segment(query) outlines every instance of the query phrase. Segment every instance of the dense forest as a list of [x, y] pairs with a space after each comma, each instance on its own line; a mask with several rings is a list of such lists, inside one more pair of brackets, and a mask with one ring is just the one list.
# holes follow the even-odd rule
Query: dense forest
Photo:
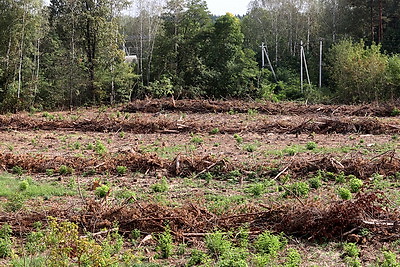
[[[205, 1], [197, 0], [137, 0], [130, 2], [123, 0], [51, 0], [47, 6], [40, 0], [0, 0], [0, 108], [3, 112], [8, 111], [63, 108], [97, 104], [112, 104], [129, 101], [135, 98], [173, 96], [177, 98], [244, 98], [273, 100], [306, 100], [312, 102], [357, 103], [395, 99], [400, 96], [400, 35], [400, 2], [395, 0], [256, 0], [250, 2], [247, 14], [243, 16], [228, 14], [217, 17], [208, 11]], [[131, 62], [126, 62], [125, 58], [128, 54], [138, 56]], [[264, 42], [264, 53], [260, 46]]]

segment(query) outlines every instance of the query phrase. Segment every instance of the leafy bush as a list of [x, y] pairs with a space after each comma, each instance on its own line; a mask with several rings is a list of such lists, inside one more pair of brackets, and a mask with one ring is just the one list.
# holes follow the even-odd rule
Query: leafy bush
[[74, 169], [65, 165], [61, 165], [59, 168], [59, 173], [62, 175], [72, 174], [74, 171]]
[[243, 144], [243, 137], [239, 136], [241, 135], [235, 134], [233, 136], [237, 143], [241, 144], [242, 142]]
[[270, 255], [272, 257], [276, 257], [278, 253], [278, 251], [285, 247], [287, 242], [287, 240], [281, 235], [273, 235], [270, 231], [266, 231], [264, 232], [258, 236], [254, 244], [255, 248], [256, 248], [257, 252]]
[[18, 166], [13, 166], [12, 171], [13, 174], [22, 175], [24, 171], [22, 167]]
[[205, 239], [206, 246], [210, 253], [215, 257], [217, 257], [228, 251], [232, 246], [232, 244], [222, 232], [217, 231], [214, 233], [212, 233], [206, 236]]
[[160, 182], [161, 183], [156, 183], [152, 185], [151, 186], [152, 191], [157, 193], [158, 192], [160, 193], [168, 191], [169, 187], [167, 180], [165, 177], [163, 177]]
[[127, 170], [127, 167], [125, 166], [117, 166], [116, 169], [117, 173], [122, 176], [122, 175], [126, 174]]
[[108, 195], [110, 191], [110, 187], [104, 184], [100, 186], [98, 186], [95, 190], [95, 196], [97, 196], [99, 198], [104, 198]]
[[263, 194], [265, 190], [265, 185], [262, 183], [254, 183], [256, 184], [252, 184], [247, 188], [247, 192], [254, 196], [259, 196]]
[[380, 52], [381, 46], [372, 44], [370, 47], [366, 47], [363, 41], [355, 43], [349, 40], [344, 40], [332, 46], [329, 52], [328, 60], [330, 64], [329, 70], [330, 76], [335, 84], [337, 95], [339, 100], [346, 103], [356, 103], [374, 101], [385, 99], [388, 97], [388, 91], [385, 84], [387, 84], [386, 73], [388, 65], [388, 57]]
[[22, 191], [26, 191], [28, 189], [29, 185], [28, 179], [27, 181], [26, 179], [22, 181], [19, 183], [19, 190]]
[[199, 250], [195, 249], [193, 250], [192, 250], [189, 261], [188, 262], [186, 265], [187, 267], [196, 266], [206, 263], [208, 261], [208, 257], [207, 254]]
[[383, 252], [384, 260], [378, 264], [380, 265], [378, 266], [383, 267], [396, 267], [400, 266], [400, 263], [397, 262], [397, 259], [396, 254], [390, 251], [385, 251]]
[[301, 264], [301, 256], [299, 252], [297, 250], [290, 248], [289, 250], [288, 248], [288, 253], [286, 263], [285, 261], [284, 267], [299, 267]]
[[286, 190], [284, 194], [284, 197], [286, 197], [290, 195], [292, 195], [300, 197], [307, 197], [310, 189], [309, 184], [305, 182], [296, 182], [286, 187], [285, 186]]
[[12, 244], [11, 235], [12, 231], [11, 226], [6, 223], [0, 229], [0, 258], [10, 257], [12, 253]]
[[162, 258], [168, 258], [172, 255], [173, 249], [173, 242], [172, 235], [171, 235], [169, 227], [166, 227], [164, 232], [159, 235], [157, 239], [158, 243], [158, 245], [156, 249], [160, 254], [158, 255]]
[[360, 252], [360, 250], [355, 243], [344, 243], [343, 245], [343, 249], [346, 256], [354, 257], [358, 257]]
[[338, 193], [341, 199], [346, 200], [348, 200], [352, 198], [352, 195], [349, 189], [345, 188], [339, 188], [338, 191]]
[[306, 149], [309, 150], [314, 150], [317, 146], [318, 145], [314, 142], [311, 141], [306, 144]]
[[322, 181], [320, 177], [318, 176], [314, 177], [313, 177], [308, 180], [308, 182], [311, 188], [317, 189], [321, 187], [322, 185]]
[[357, 178], [352, 178], [349, 180], [349, 184], [350, 190], [352, 193], [356, 193], [360, 190], [363, 185], [363, 181]]

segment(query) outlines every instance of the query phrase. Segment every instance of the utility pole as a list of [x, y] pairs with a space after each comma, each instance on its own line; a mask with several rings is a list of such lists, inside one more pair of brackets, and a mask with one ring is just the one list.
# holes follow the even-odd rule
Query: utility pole
[[322, 86], [322, 60], [323, 46], [323, 42], [324, 41], [320, 40], [320, 51], [319, 66], [319, 88], [323, 87]]
[[303, 56], [302, 52], [303, 48], [303, 43], [301, 40], [300, 49], [300, 62], [301, 60], [300, 69], [300, 78], [301, 86], [301, 90], [302, 94], [304, 92], [303, 85]]
[[307, 80], [309, 85], [311, 86], [310, 78], [309, 75], [308, 68], [305, 55], [303, 44], [303, 41], [301, 41], [300, 46], [300, 56], [301, 62], [300, 71], [301, 89], [302, 94], [304, 92], [303, 83], [303, 65], [304, 63], [304, 68], [306, 72]]
[[271, 71], [274, 77], [275, 81], [277, 81], [276, 75], [274, 69], [272, 65], [268, 54], [267, 47], [263, 42], [261, 46], [262, 50], [262, 68], [266, 67], [265, 66], [265, 62], [264, 58], [265, 56], [267, 60]]

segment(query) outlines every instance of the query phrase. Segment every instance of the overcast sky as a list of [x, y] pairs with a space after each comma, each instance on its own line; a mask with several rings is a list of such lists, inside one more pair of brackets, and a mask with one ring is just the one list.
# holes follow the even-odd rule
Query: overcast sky
[[246, 14], [248, 4], [249, 4], [250, 0], [232, 0], [228, 1], [220, 0], [206, 0], [209, 9], [212, 14], [219, 15], [225, 15], [227, 11], [235, 15], [242, 15]]

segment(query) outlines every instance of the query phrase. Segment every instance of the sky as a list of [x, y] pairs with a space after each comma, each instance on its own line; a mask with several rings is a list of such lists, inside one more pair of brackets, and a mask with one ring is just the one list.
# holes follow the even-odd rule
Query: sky
[[246, 14], [248, 4], [249, 4], [250, 0], [232, 0], [228, 1], [220, 0], [206, 0], [208, 7], [208, 8], [212, 14], [217, 15], [224, 15], [228, 12], [229, 12], [235, 15], [242, 15]]

